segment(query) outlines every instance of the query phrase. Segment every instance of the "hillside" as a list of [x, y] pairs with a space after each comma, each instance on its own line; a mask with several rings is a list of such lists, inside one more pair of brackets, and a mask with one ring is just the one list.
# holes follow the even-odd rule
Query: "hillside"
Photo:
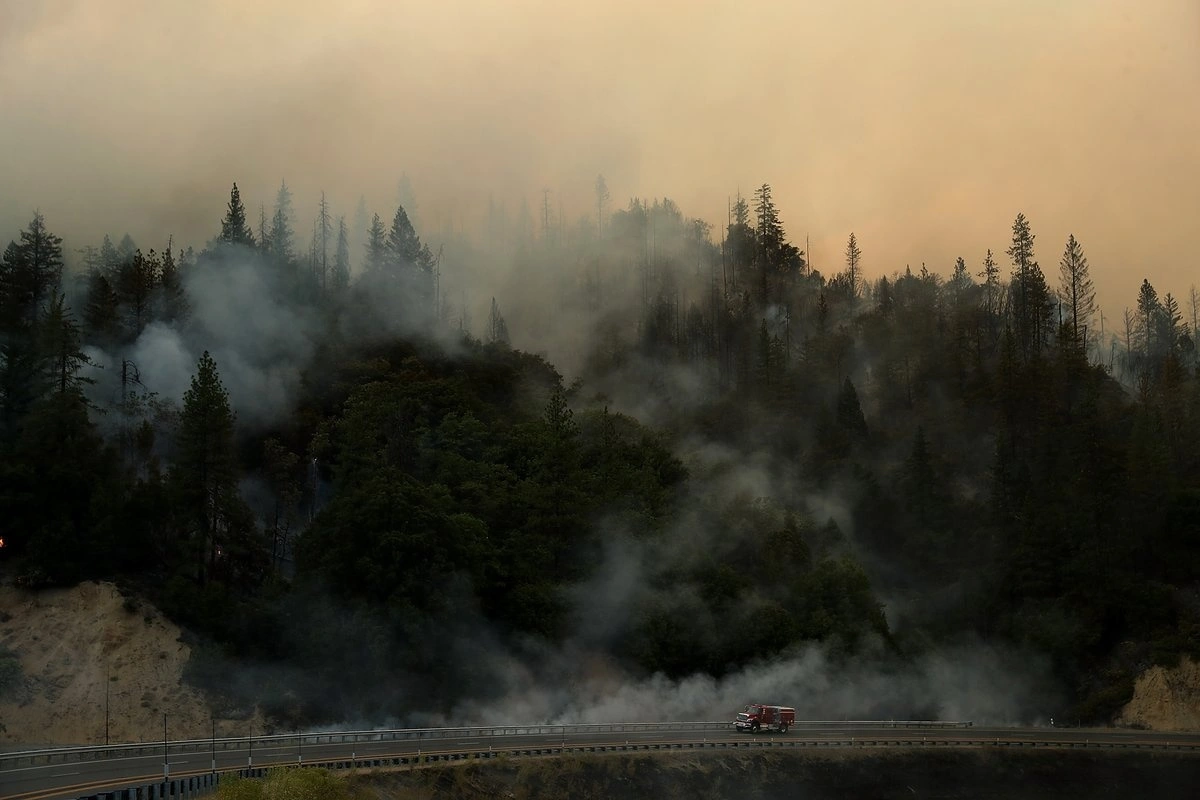
[[[191, 649], [181, 641], [181, 631], [154, 608], [123, 596], [111, 583], [87, 582], [70, 589], [53, 589], [32, 593], [7, 585], [0, 586], [0, 650], [16, 656], [21, 670], [16, 680], [0, 697], [0, 745], [9, 748], [19, 745], [97, 744], [105, 742], [105, 684], [108, 679], [108, 737], [115, 743], [161, 739], [163, 714], [168, 714], [168, 736], [172, 739], [209, 737], [212, 721], [206, 699], [182, 680]], [[216, 719], [218, 736], [234, 736], [246, 730], [250, 720]]]
[[[208, 701], [200, 692], [184, 683], [184, 670], [191, 653], [178, 628], [154, 608], [138, 600], [126, 599], [112, 583], [88, 582], [69, 589], [54, 589], [31, 593], [9, 585], [0, 585], [0, 650], [15, 655], [20, 667], [19, 679], [0, 698], [0, 746], [101, 744], [105, 731], [105, 676], [109, 676], [109, 739], [116, 743], [160, 738], [163, 712], [168, 712], [168, 735], [173, 739], [206, 737], [212, 732]], [[1186, 659], [1178, 669], [1150, 668], [1137, 681], [1134, 698], [1121, 713], [1116, 724], [1163, 730], [1200, 729], [1200, 665]], [[216, 718], [218, 736], [240, 735], [250, 729], [250, 719]], [[254, 730], [268, 730], [265, 720], [254, 719]]]
[[1123, 726], [1144, 727], [1156, 730], [1200, 730], [1200, 664], [1185, 656], [1177, 668], [1169, 669], [1159, 666], [1153, 666], [1142, 673], [1136, 681], [1133, 699], [1126, 705], [1117, 719], [1116, 723]]
[[[158, 738], [162, 713], [184, 733], [212, 726], [204, 703], [178, 693], [181, 674], [220, 708], [257, 709], [293, 726], [441, 724], [442, 720], [579, 719], [597, 704], [577, 665], [589, 653], [610, 663], [622, 691], [661, 682], [680, 689], [670, 714], [726, 713], [753, 692], [789, 698], [808, 713], [881, 719], [938, 716], [1018, 724], [1103, 725], [1119, 717], [1142, 670], [1198, 658], [1200, 563], [1200, 358], [1174, 298], [1144, 282], [1125, 351], [1098, 351], [1081, 326], [1055, 325], [1054, 293], [1033, 259], [1034, 228], [1021, 212], [1012, 223], [1011, 282], [989, 255], [981, 284], [961, 258], [949, 280], [924, 268], [879, 278], [818, 272], [784, 235], [766, 183], [751, 210], [743, 198], [718, 244], [667, 198], [611, 211], [604, 238], [516, 240], [475, 263], [458, 253], [453, 287], [401, 206], [384, 247], [349, 283], [328, 284], [314, 262], [243, 236], [246, 210], [234, 185], [221, 235], [200, 253], [111, 248], [55, 299], [23, 290], [65, 279], [62, 240], [37, 213], [0, 261], [0, 324], [7, 349], [0, 433], [1, 569], [21, 586], [62, 588], [109, 578], [134, 589], [181, 627], [108, 673], [132, 626], [155, 627], [135, 603], [106, 600], [129, 618], [120, 630], [98, 617], [74, 640], [63, 624], [26, 623], [41, 639], [10, 644], [30, 666], [19, 682], [15, 657], [4, 657], [15, 705], [57, 712], [72, 689], [70, 730], [35, 724], [38, 738], [99, 739], [99, 702], [117, 689], [121, 712], [135, 715], [129, 736]], [[435, 299], [479, 292], [476, 276], [509, 266], [526, 302], [491, 302], [485, 330]], [[1146, 678], [1130, 725], [1189, 725], [1174, 712], [1190, 661], [1179, 678]], [[190, 642], [204, 642], [182, 666], [141, 686], [130, 665], [181, 658]], [[77, 687], [60, 642], [69, 641], [93, 673]], [[633, 696], [601, 716], [642, 717]], [[703, 704], [689, 691], [697, 676], [714, 684]]]

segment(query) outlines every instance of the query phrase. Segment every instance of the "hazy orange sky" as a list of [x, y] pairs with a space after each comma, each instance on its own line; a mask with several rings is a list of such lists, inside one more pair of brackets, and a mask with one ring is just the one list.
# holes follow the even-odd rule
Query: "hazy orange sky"
[[618, 206], [632, 196], [671, 196], [689, 214], [723, 224], [727, 197], [770, 181], [788, 233], [801, 242], [809, 234], [817, 268], [835, 269], [849, 231], [856, 232], [872, 277], [922, 263], [945, 275], [961, 253], [976, 272], [985, 249], [1004, 250], [1017, 211], [1031, 218], [1040, 262], [1054, 286], [1065, 236], [1073, 232], [1085, 247], [1107, 313], [1132, 304], [1142, 277], [1183, 299], [1200, 272], [1195, 234], [1200, 218], [1200, 2], [1193, 0], [863, 0], [730, 1], [410, 0], [0, 0], [0, 236], [11, 239], [37, 207], [73, 247], [127, 231], [148, 248], [168, 236], [199, 247], [217, 230], [230, 183], [237, 179], [254, 217], [284, 177], [293, 188], [302, 231], [323, 188], [339, 213], [351, 214], [360, 193], [386, 219], [394, 209], [398, 176], [411, 176], [428, 239], [450, 218], [469, 224], [480, 215], [489, 191], [512, 206], [550, 187], [573, 220], [591, 209], [591, 182], [603, 172]]

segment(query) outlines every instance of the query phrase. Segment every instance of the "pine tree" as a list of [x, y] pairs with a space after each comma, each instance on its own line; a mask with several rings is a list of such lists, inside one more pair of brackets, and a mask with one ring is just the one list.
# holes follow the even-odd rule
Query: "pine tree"
[[397, 205], [404, 207], [407, 211], [407, 217], [411, 222], [413, 229], [420, 227], [419, 210], [411, 180], [406, 173], [402, 173], [397, 184]]
[[964, 258], [960, 256], [956, 259], [951, 278], [951, 287], [956, 296], [971, 286], [972, 282], [970, 274], [965, 262]]
[[260, 203], [260, 217], [258, 227], [258, 246], [261, 253], [268, 254], [271, 252], [270, 234], [267, 226], [267, 216], [265, 210], [265, 204]]
[[130, 235], [131, 234], [125, 233], [117, 246], [118, 259], [123, 262], [131, 259], [138, 249], [138, 247]]
[[1095, 311], [1095, 290], [1090, 276], [1088, 261], [1075, 237], [1072, 233], [1068, 238], [1060, 264], [1060, 297], [1068, 316], [1073, 346], [1080, 351], [1086, 351], [1087, 330], [1090, 319]]
[[731, 220], [726, 231], [725, 244], [725, 252], [730, 271], [728, 288], [731, 293], [740, 292], [739, 277], [754, 259], [756, 251], [755, 230], [750, 224], [750, 212], [748, 204], [739, 194], [730, 210]]
[[314, 219], [308, 254], [308, 262], [309, 274], [312, 280], [312, 285], [319, 290], [322, 285], [322, 276], [320, 275], [321, 257], [320, 252], [321, 246], [319, 232], [318, 228], [319, 224], [318, 220]]
[[5, 254], [3, 266], [0, 270], [0, 311], [4, 327], [36, 325], [44, 310], [43, 306], [57, 293], [61, 284], [63, 264], [62, 239], [46, 230], [44, 217], [36, 211], [26, 229], [20, 232], [19, 243], [11, 244]]
[[491, 307], [488, 325], [487, 342], [493, 344], [509, 345], [509, 336], [506, 323], [500, 311], [499, 306], [494, 296], [491, 302]]
[[272, 257], [277, 266], [287, 266], [291, 264], [294, 253], [292, 214], [292, 194], [283, 180], [277, 193], [269, 237]]
[[1123, 311], [1122, 319], [1123, 323], [1121, 341], [1124, 348], [1124, 353], [1122, 361], [1122, 373], [1127, 379], [1132, 374], [1136, 359], [1135, 355], [1138, 348], [1137, 339], [1137, 316], [1133, 310], [1127, 307]]
[[861, 407], [856, 389], [850, 379], [846, 377], [837, 398], [836, 409], [836, 418], [839, 428], [845, 431], [855, 440], [865, 440], [868, 434], [868, 427]]
[[385, 230], [378, 214], [374, 214], [367, 235], [364, 271], [368, 273], [377, 273], [385, 268], [387, 260], [387, 243]]
[[48, 392], [61, 395], [72, 394], [83, 403], [82, 386], [93, 382], [90, 378], [79, 377], [78, 373], [83, 367], [92, 363], [82, 351], [80, 330], [65, 302], [65, 295], [60, 295], [50, 303], [44, 322], [39, 326], [41, 359], [43, 364], [43, 381]]
[[1149, 359], [1153, 355], [1156, 343], [1155, 336], [1155, 319], [1160, 309], [1160, 304], [1157, 293], [1148, 280], [1144, 279], [1139, 289], [1137, 304], [1137, 318], [1142, 354]]
[[861, 250], [858, 245], [855, 233], [851, 231], [846, 247], [846, 267], [845, 276], [852, 304], [856, 301], [862, 281], [861, 264]]
[[215, 362], [206, 350], [200, 358], [189, 389], [184, 395], [172, 479], [180, 498], [179, 508], [189, 533], [193, 556], [196, 560], [197, 578], [203, 583], [213, 575], [230, 526], [238, 517], [237, 479], [234, 444], [235, 416], [230, 406], [227, 392], [221, 382]]
[[768, 259], [781, 248], [784, 241], [784, 232], [779, 216], [778, 210], [773, 201], [771, 188], [769, 184], [764, 183], [755, 192], [756, 234], [761, 251]]
[[1049, 291], [1040, 267], [1034, 257], [1034, 243], [1035, 237], [1025, 216], [1019, 212], [1014, 222], [1012, 230], [1012, 243], [1006, 252], [1011, 258], [1014, 268], [1011, 290], [1013, 294], [1013, 313], [1015, 317], [1017, 338], [1021, 353], [1026, 361], [1038, 355], [1049, 333], [1051, 308]]
[[349, 285], [350, 279], [350, 259], [347, 224], [343, 215], [338, 221], [338, 231], [332, 279], [332, 286], [335, 291], [345, 290]]
[[123, 262], [119, 268], [114, 286], [119, 302], [125, 313], [129, 338], [136, 339], [151, 320], [152, 312], [152, 302], [160, 285], [161, 264], [157, 255], [152, 249], [148, 255], [143, 255], [140, 250], [136, 250], [131, 258]]
[[328, 242], [332, 232], [332, 220], [324, 191], [321, 191], [318, 219], [317, 223], [320, 241], [319, 248], [319, 284], [322, 290], [326, 289], [329, 272], [328, 258], [329, 254]]
[[181, 320], [187, 316], [189, 309], [185, 290], [183, 284], [181, 269], [176, 263], [171, 251], [172, 242], [170, 240], [160, 260], [159, 279], [157, 298], [160, 312], [163, 319], [169, 322]]
[[104, 572], [108, 567], [112, 549], [97, 529], [94, 510], [106, 501], [100, 496], [110, 460], [89, 416], [83, 386], [91, 381], [80, 376], [79, 371], [89, 361], [81, 350], [79, 331], [61, 293], [48, 303], [43, 320], [39, 323], [33, 356], [32, 395], [15, 437], [6, 441], [4, 464], [0, 465], [0, 512], [6, 529], [28, 541], [29, 565], [44, 572], [50, 581], [69, 583]]
[[1159, 322], [1158, 340], [1162, 342], [1167, 352], [1176, 352], [1181, 336], [1185, 334], [1186, 328], [1182, 321], [1183, 317], [1177, 300], [1168, 292], [1163, 298], [1158, 316]]
[[760, 389], [766, 389], [773, 383], [776, 364], [773, 359], [774, 352], [771, 341], [771, 337], [766, 320], [760, 320], [755, 357], [755, 380]]
[[561, 385], [557, 385], [551, 394], [546, 406], [544, 417], [545, 421], [557, 438], [561, 440], [569, 439], [578, 433], [578, 426], [573, 417], [573, 412], [567, 401], [566, 394]]
[[11, 444], [15, 439], [24, 418], [45, 389], [41, 380], [39, 335], [48, 309], [44, 307], [58, 293], [63, 265], [61, 239], [47, 231], [42, 214], [36, 213], [27, 228], [20, 233], [20, 242], [10, 242], [0, 261], [0, 436], [5, 444]]
[[422, 244], [403, 206], [398, 206], [386, 241], [387, 264], [392, 271], [397, 272], [407, 269], [424, 268]]
[[982, 272], [978, 276], [983, 278], [984, 294], [986, 311], [990, 314], [996, 314], [996, 302], [999, 292], [999, 279], [1000, 271], [990, 248], [985, 255]]
[[109, 235], [105, 234], [100, 249], [99, 259], [100, 261], [100, 269], [110, 275], [115, 271], [119, 264], [119, 257]]
[[119, 311], [119, 301], [110, 281], [102, 270], [94, 270], [89, 274], [86, 302], [84, 312], [84, 328], [89, 338], [103, 347], [115, 341], [120, 334]]
[[889, 315], [894, 311], [895, 303], [891, 283], [886, 276], [880, 279], [876, 293], [878, 311], [883, 315]]
[[232, 187], [226, 215], [222, 222], [219, 240], [232, 244], [238, 244], [250, 247], [254, 247], [254, 237], [247, 223], [245, 208], [240, 197], [240, 192], [235, 181]]
[[785, 243], [784, 234], [778, 211], [772, 199], [772, 191], [769, 184], [764, 183], [755, 192], [755, 212], [756, 216], [755, 239], [756, 239], [761, 301], [765, 304], [770, 303], [771, 289], [770, 275], [780, 267], [780, 254]]

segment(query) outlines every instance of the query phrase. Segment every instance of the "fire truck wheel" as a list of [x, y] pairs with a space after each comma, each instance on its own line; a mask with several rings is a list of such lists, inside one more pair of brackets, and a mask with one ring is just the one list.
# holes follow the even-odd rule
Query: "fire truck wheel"
[[752, 724], [750, 731], [751, 734], [757, 734], [759, 731], [759, 724], [757, 721]]
[[788, 725], [785, 723], [781, 724], [781, 725], [779, 730], [781, 734], [786, 734], [788, 731]]

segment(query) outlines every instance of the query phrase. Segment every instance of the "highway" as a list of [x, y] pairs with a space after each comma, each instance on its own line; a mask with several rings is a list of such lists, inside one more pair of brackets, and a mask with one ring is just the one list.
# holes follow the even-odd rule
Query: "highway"
[[1200, 733], [1179, 734], [1107, 729], [979, 728], [964, 722], [799, 722], [789, 733], [751, 735], [732, 731], [730, 724], [714, 722], [433, 729], [292, 734], [266, 737], [157, 743], [0, 753], [0, 797], [4, 800], [57, 800], [151, 784], [164, 779], [269, 766], [322, 764], [338, 768], [374, 766], [372, 762], [411, 764], [495, 755], [555, 755], [562, 752], [639, 751], [698, 748], [715, 750], [759, 746], [807, 748], [948, 746], [1149, 748], [1200, 753]]

